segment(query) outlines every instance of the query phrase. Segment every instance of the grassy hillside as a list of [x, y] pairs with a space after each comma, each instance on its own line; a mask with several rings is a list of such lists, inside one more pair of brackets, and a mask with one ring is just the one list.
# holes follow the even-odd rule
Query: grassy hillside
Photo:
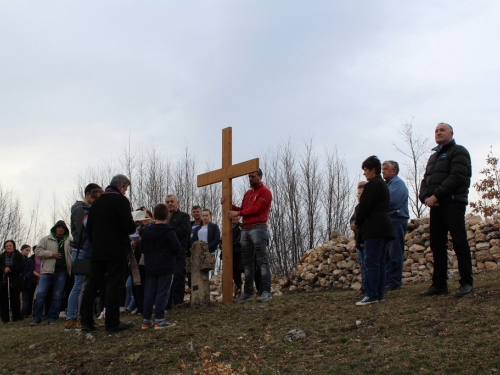
[[[53, 326], [30, 327], [28, 321], [0, 326], [1, 347], [0, 352], [0, 374], [191, 374], [195, 373], [214, 374], [366, 374], [481, 374], [494, 373], [500, 370], [500, 351], [498, 341], [500, 333], [500, 272], [490, 272], [475, 276], [476, 295], [457, 299], [452, 295], [427, 298], [419, 297], [418, 293], [426, 289], [428, 284], [405, 285], [401, 290], [388, 293], [385, 303], [359, 307], [355, 305], [354, 290], [329, 290], [305, 293], [288, 293], [267, 303], [219, 304], [200, 309], [180, 308], [169, 313], [168, 319], [177, 323], [175, 327], [158, 331], [140, 331], [140, 317], [123, 316], [123, 320], [134, 320], [137, 326], [128, 331], [109, 336], [101, 327], [91, 339], [85, 335], [64, 331], [63, 319]], [[300, 329], [306, 332], [306, 338], [295, 342], [287, 342], [284, 337], [291, 329]], [[450, 291], [458, 287], [458, 280], [450, 280]]]

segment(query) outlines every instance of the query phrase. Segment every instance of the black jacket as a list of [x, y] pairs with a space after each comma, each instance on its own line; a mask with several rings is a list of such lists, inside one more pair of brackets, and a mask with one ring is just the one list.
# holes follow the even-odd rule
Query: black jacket
[[173, 227], [181, 245], [181, 253], [186, 254], [188, 248], [190, 236], [191, 228], [191, 224], [190, 219], [188, 214], [178, 210], [171, 214], [168, 224]]
[[390, 196], [386, 183], [379, 174], [365, 185], [360, 200], [356, 214], [356, 223], [360, 228], [361, 237], [364, 240], [371, 238], [385, 238], [389, 240], [394, 239], [393, 225], [389, 216], [388, 211]]
[[90, 209], [87, 225], [87, 231], [90, 242], [92, 246], [92, 253], [91, 257], [92, 261], [121, 261], [126, 262], [130, 246], [130, 241], [129, 234], [135, 233], [136, 227], [131, 214], [131, 208], [129, 200], [119, 192], [117, 188], [113, 186], [108, 186], [105, 191], [92, 205]]
[[144, 258], [145, 270], [147, 275], [162, 275], [172, 273], [174, 273], [176, 262], [176, 255], [180, 252], [181, 246], [173, 229], [169, 224], [150, 224], [144, 228], [141, 237], [141, 241], [139, 247], [144, 254]]
[[[209, 252], [213, 254], [216, 250], [221, 240], [221, 234], [219, 228], [216, 224], [212, 223], [208, 223], [207, 234], [207, 241], [209, 248]], [[192, 242], [195, 243], [194, 242], [199, 240], [198, 235], [199, 230], [204, 226], [202, 225], [196, 228], [194, 233]]]
[[459, 201], [467, 205], [470, 182], [472, 173], [471, 160], [469, 153], [464, 147], [456, 144], [454, 139], [441, 147], [438, 146], [434, 148], [436, 152], [430, 156], [423, 179], [421, 183], [419, 198], [422, 203], [425, 203], [425, 199], [433, 195], [437, 198], [439, 203], [444, 203], [454, 201]]
[[[18, 250], [14, 250], [13, 255], [13, 260], [12, 258], [13, 263], [10, 267], [10, 272], [4, 276], [9, 276], [11, 286], [13, 289], [20, 290], [24, 287], [24, 278], [22, 274], [25, 265], [25, 261], [24, 257]], [[0, 256], [0, 266], [2, 275], [6, 266], [6, 259], [7, 253], [3, 252]]]

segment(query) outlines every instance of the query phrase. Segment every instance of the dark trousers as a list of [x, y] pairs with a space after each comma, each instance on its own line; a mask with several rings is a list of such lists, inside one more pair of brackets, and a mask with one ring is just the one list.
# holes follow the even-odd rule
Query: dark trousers
[[[12, 313], [12, 321], [16, 321], [22, 319], [20, 311], [20, 296], [21, 290], [17, 288], [13, 288], [11, 282], [10, 291], [10, 305]], [[2, 289], [0, 293], [1, 313], [1, 318], [3, 322], [7, 322], [10, 320], [9, 313], [9, 293], [8, 286], [9, 285], [5, 284]]]
[[238, 289], [241, 289], [242, 285], [242, 279], [241, 274], [242, 274], [241, 253], [241, 249], [237, 249], [240, 251], [234, 251], [234, 243], [233, 245], [233, 280]]
[[143, 320], [147, 321], [151, 320], [154, 305], [155, 308], [155, 319], [156, 323], [164, 322], [165, 308], [168, 300], [173, 279], [173, 274], [164, 274], [162, 275], [147, 275], [145, 282], [145, 290], [144, 305]]
[[454, 202], [448, 203], [441, 203], [440, 206], [432, 207], [430, 213], [430, 244], [434, 259], [434, 273], [432, 279], [434, 287], [443, 288], [447, 287], [447, 279], [448, 257], [447, 249], [448, 237], [448, 232], [450, 232], [452, 239], [453, 247], [457, 257], [461, 285], [473, 285], [471, 253], [467, 239], [465, 227], [465, 213], [466, 207], [465, 203]]
[[140, 279], [141, 285], [137, 285], [133, 286], [132, 290], [133, 292], [134, 298], [138, 313], [140, 314], [143, 312], [144, 296], [145, 282], [146, 278], [145, 267], [144, 265], [139, 265], [138, 268]]
[[102, 261], [98, 262], [92, 262], [91, 267], [91, 273], [86, 287], [83, 294], [81, 309], [81, 322], [83, 326], [93, 326], [93, 309], [96, 297], [103, 280], [106, 274], [105, 308], [106, 306], [105, 325], [107, 329], [116, 328], [120, 323], [120, 312], [119, 312], [121, 297], [125, 292], [126, 274], [127, 266], [126, 262], [108, 261]]
[[176, 255], [176, 267], [174, 273], [174, 277], [171, 289], [171, 292], [168, 304], [167, 305], [167, 309], [169, 309], [176, 305], [182, 304], [184, 300], [185, 286], [185, 273], [186, 253]]

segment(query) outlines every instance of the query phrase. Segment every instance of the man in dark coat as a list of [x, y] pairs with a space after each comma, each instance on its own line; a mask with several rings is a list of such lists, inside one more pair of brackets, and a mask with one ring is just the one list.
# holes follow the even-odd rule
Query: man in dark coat
[[433, 149], [435, 153], [430, 156], [420, 188], [420, 201], [430, 208], [430, 244], [434, 260], [434, 272], [432, 278], [432, 284], [426, 292], [420, 294], [424, 296], [429, 296], [448, 293], [447, 280], [447, 272], [448, 256], [447, 252], [448, 232], [451, 234], [453, 245], [457, 258], [460, 277], [460, 287], [455, 296], [460, 297], [473, 292], [473, 284], [471, 255], [465, 228], [465, 213], [468, 202], [468, 197], [471, 175], [471, 161], [469, 153], [463, 146], [457, 145], [453, 137], [453, 129], [449, 124], [439, 123], [435, 131], [435, 139], [437, 146]]
[[182, 304], [184, 300], [185, 274], [186, 255], [188, 248], [191, 231], [191, 222], [188, 214], [179, 210], [179, 202], [177, 197], [172, 194], [168, 194], [165, 200], [170, 216], [168, 223], [174, 229], [181, 246], [181, 251], [176, 256], [176, 268], [174, 272], [174, 278], [169, 301], [167, 305], [167, 309], [171, 309], [174, 305], [178, 305]]
[[106, 331], [111, 332], [121, 331], [131, 327], [133, 323], [121, 323], [119, 317], [120, 302], [125, 290], [127, 259], [130, 248], [130, 242], [129, 235], [134, 233], [136, 229], [131, 213], [130, 201], [124, 196], [130, 184], [130, 180], [125, 175], [117, 175], [112, 178], [110, 184], [97, 200], [93, 203], [90, 209], [87, 224], [88, 237], [92, 247], [91, 264], [91, 274], [83, 295], [81, 309], [81, 322], [82, 330], [95, 330], [93, 319], [93, 306], [100, 286], [106, 274], [106, 287], [105, 306], [106, 310], [105, 321]]

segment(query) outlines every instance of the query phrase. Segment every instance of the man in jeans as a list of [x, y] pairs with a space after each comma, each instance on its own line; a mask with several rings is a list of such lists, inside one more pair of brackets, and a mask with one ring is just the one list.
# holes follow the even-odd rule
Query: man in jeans
[[[72, 240], [70, 243], [72, 250], [72, 259], [75, 260], [78, 255], [79, 260], [83, 258], [83, 245], [87, 237], [83, 223], [84, 214], [90, 207], [92, 200], [91, 194], [93, 189], [101, 189], [100, 186], [94, 183], [90, 183], [85, 187], [84, 192], [85, 197], [83, 201], [76, 201], [74, 205], [71, 208], [71, 228]], [[77, 320], [78, 306], [80, 302], [84, 283], [87, 277], [84, 275], [74, 275], [74, 284], [68, 299], [68, 308], [65, 326], [65, 330], [70, 330], [80, 328], [80, 324]]]
[[408, 202], [408, 190], [403, 180], [398, 176], [399, 170], [399, 164], [395, 161], [389, 160], [382, 163], [382, 175], [387, 184], [390, 195], [389, 210], [389, 214], [394, 230], [395, 239], [387, 243], [386, 269], [387, 273], [387, 280], [386, 291], [392, 291], [400, 289], [402, 285], [402, 277], [404, 261], [405, 238], [406, 234], [409, 217]]
[[256, 300], [262, 303], [271, 299], [271, 273], [267, 253], [268, 235], [267, 226], [268, 214], [270, 209], [272, 198], [272, 193], [262, 182], [262, 171], [260, 168], [258, 171], [250, 173], [248, 176], [251, 188], [245, 193], [241, 207], [233, 205], [233, 211], [229, 211], [227, 215], [228, 220], [240, 215], [243, 219], [243, 229], [241, 235], [241, 257], [245, 275], [244, 292], [233, 302], [240, 302], [253, 300], [254, 266], [254, 258], [257, 262], [257, 266], [261, 269], [262, 285], [262, 293]]
[[45, 301], [49, 288], [53, 286], [53, 295], [49, 310], [48, 319], [48, 324], [53, 324], [58, 320], [61, 302], [67, 277], [71, 274], [72, 262], [71, 252], [69, 242], [69, 230], [64, 221], [60, 220], [54, 226], [51, 230], [51, 234], [42, 238], [38, 244], [35, 253], [37, 257], [42, 259], [41, 270], [41, 275], [34, 307], [32, 326], [40, 325], [42, 317]]

